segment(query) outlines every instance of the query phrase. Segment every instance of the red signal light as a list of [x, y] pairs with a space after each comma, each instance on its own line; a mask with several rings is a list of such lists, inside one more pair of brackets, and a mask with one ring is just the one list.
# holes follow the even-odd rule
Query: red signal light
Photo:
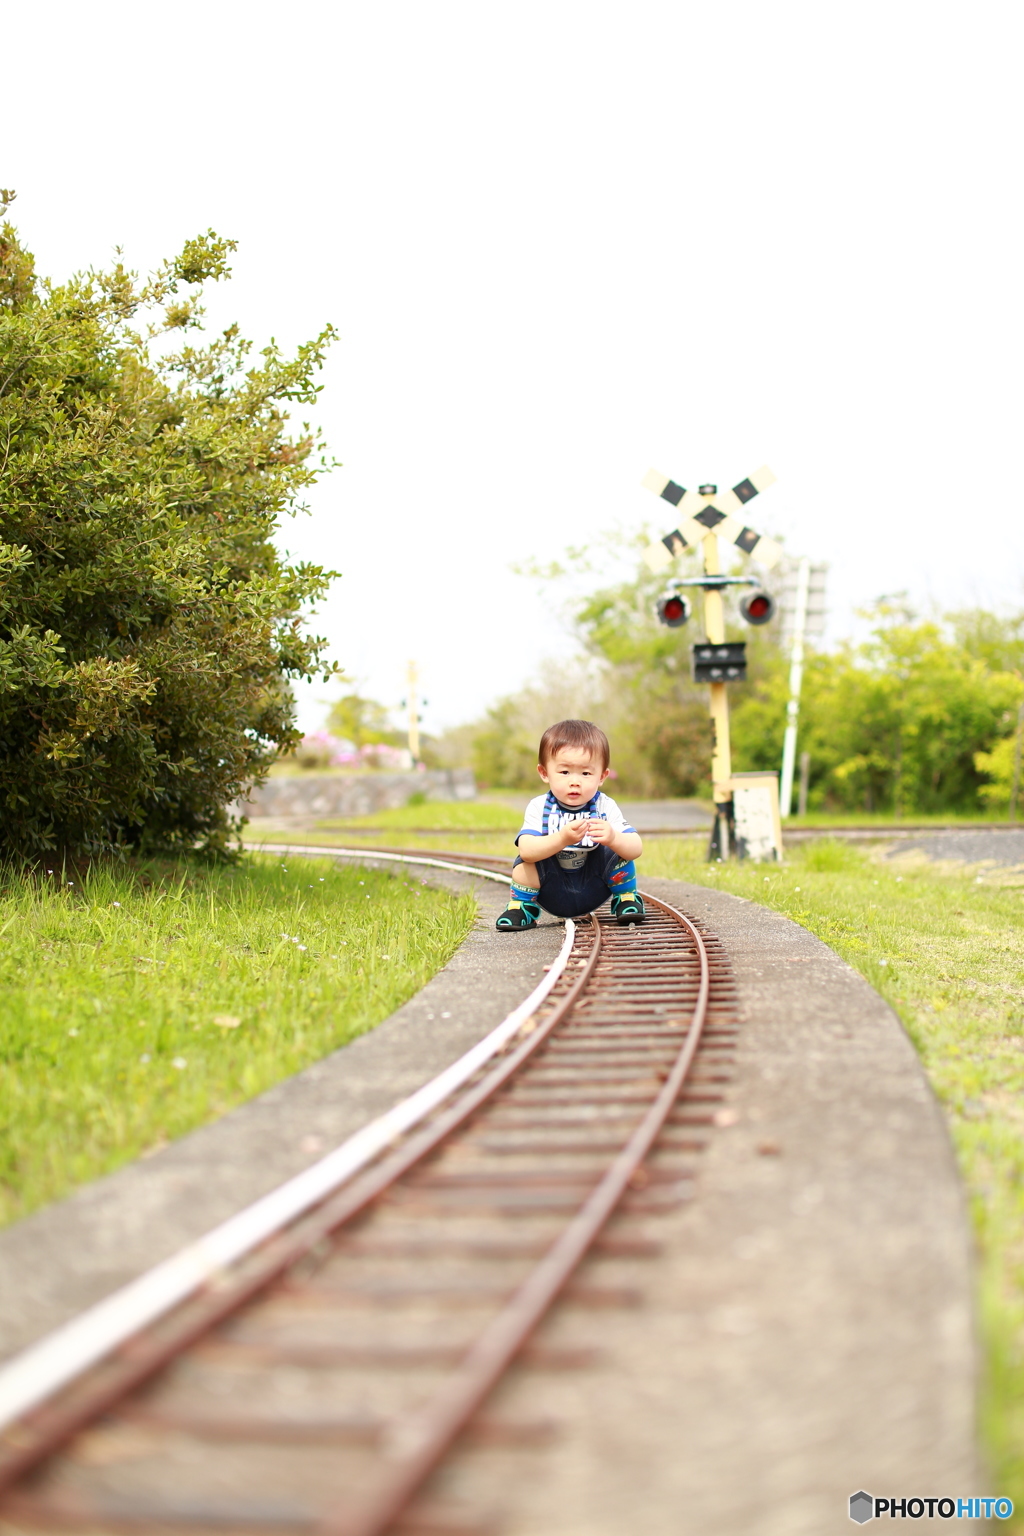
[[690, 614], [690, 605], [687, 598], [671, 591], [666, 593], [657, 601], [657, 614], [660, 621], [669, 627], [680, 627], [688, 621]]
[[749, 623], [756, 626], [762, 625], [770, 621], [776, 613], [776, 602], [766, 591], [758, 590], [742, 599], [739, 606], [742, 617]]

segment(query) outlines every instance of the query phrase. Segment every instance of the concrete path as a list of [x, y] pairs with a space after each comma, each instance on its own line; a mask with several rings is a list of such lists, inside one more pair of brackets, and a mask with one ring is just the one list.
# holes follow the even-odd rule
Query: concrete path
[[[597, 1368], [542, 1381], [546, 1406], [563, 1428], [548, 1449], [504, 1452], [503, 1536], [826, 1536], [849, 1531], [847, 1497], [858, 1489], [893, 1497], [995, 1495], [978, 1474], [974, 1438], [970, 1237], [946, 1129], [912, 1048], [893, 1012], [862, 979], [809, 933], [776, 914], [717, 891], [652, 878], [647, 887], [708, 924], [731, 955], [744, 1017], [729, 1104], [700, 1164], [696, 1199], [650, 1221], [664, 1256], [641, 1267], [642, 1305], [584, 1319], [603, 1355]], [[503, 897], [496, 886], [480, 891], [483, 924], [444, 973], [379, 1029], [229, 1117], [0, 1235], [4, 1349], [10, 1351], [313, 1159], [307, 1138], [336, 1141], [447, 1063], [528, 991], [558, 947], [560, 925], [523, 935], [495, 935], [489, 924]], [[474, 1462], [455, 1459], [447, 1479], [451, 1491], [474, 1488]], [[528, 1374], [500, 1389], [514, 1406]]]
[[667, 799], [651, 800], [617, 799], [613, 785], [609, 791], [617, 801], [629, 821], [641, 834], [653, 831], [710, 831], [713, 816], [706, 803], [692, 800]]
[[[990, 1494], [978, 1481], [973, 1410], [975, 1368], [970, 1234], [947, 1131], [917, 1057], [896, 1016], [867, 983], [822, 943], [789, 920], [724, 893], [653, 878], [646, 887], [706, 923], [722, 939], [736, 975], [744, 1019], [730, 1099], [735, 1121], [713, 1137], [700, 1175], [697, 1198], [658, 1233], [668, 1247], [640, 1311], [624, 1325], [620, 1349], [622, 1387], [610, 1395], [588, 1391], [606, 1410], [595, 1412], [585, 1510], [557, 1528], [558, 1536], [615, 1536], [627, 1530], [654, 1536], [825, 1536], [850, 1531], [847, 1497], [862, 1488], [878, 1496]], [[554, 1528], [534, 1527], [534, 1536], [556, 1536]]]
[[973, 829], [960, 831], [952, 829], [935, 833], [921, 833], [901, 841], [886, 854], [889, 859], [914, 851], [923, 852], [930, 860], [955, 861], [971, 864], [986, 863], [1002, 867], [1019, 868], [1024, 867], [1024, 827], [1005, 827], [991, 830]]

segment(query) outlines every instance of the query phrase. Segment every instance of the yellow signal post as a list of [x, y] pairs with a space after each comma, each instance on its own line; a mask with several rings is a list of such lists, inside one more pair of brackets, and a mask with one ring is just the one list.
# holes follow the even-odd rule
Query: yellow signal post
[[[712, 783], [717, 818], [712, 840], [718, 845], [718, 857], [729, 857], [732, 801], [731, 776], [731, 759], [727, 683], [712, 681], [709, 685], [709, 707], [712, 730]], [[725, 640], [724, 608], [721, 588], [704, 588], [704, 620], [706, 639], [713, 644], [723, 644]], [[720, 553], [717, 535], [710, 531], [701, 540], [704, 571], [706, 575], [721, 575]]]

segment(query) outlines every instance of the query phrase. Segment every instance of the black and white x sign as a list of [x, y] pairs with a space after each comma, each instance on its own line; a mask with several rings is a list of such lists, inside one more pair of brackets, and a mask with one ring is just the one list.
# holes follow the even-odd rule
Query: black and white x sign
[[643, 558], [652, 571], [660, 571], [687, 548], [699, 546], [701, 539], [710, 532], [722, 535], [769, 570], [778, 562], [783, 552], [779, 544], [748, 526], [735, 513], [776, 480], [768, 467], [763, 467], [728, 491], [707, 495], [686, 489], [656, 470], [649, 470], [642, 483], [676, 508], [681, 515], [677, 527], [648, 547]]

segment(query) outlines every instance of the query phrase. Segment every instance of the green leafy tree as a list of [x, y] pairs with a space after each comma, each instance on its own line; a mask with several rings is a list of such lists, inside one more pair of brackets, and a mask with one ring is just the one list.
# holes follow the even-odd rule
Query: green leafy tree
[[[933, 622], [919, 623], [902, 603], [882, 599], [871, 612], [876, 622], [871, 638], [861, 646], [841, 646], [835, 653], [815, 657], [807, 669], [801, 713], [802, 746], [810, 751], [815, 770], [815, 801], [849, 808], [906, 813], [977, 809], [984, 780], [977, 758], [1013, 729], [1022, 688], [1017, 674], [991, 666], [977, 648], [967, 648], [955, 622], [947, 627]], [[999, 619], [979, 613], [971, 629], [992, 634]]]
[[277, 752], [297, 741], [289, 679], [335, 672], [323, 659], [324, 640], [304, 632], [303, 610], [323, 594], [333, 572], [281, 559], [271, 539], [282, 515], [302, 510], [299, 496], [327, 466], [316, 434], [288, 435], [288, 406], [313, 403], [330, 327], [288, 359], [271, 343], [255, 359], [234, 326], [202, 346], [188, 336], [202, 324], [201, 285], [227, 276], [234, 243], [207, 232], [145, 282], [119, 264], [56, 284], [36, 278], [32, 258], [9, 223], [0, 226], [0, 805], [0, 853], [84, 852], [120, 846], [225, 846], [232, 829], [229, 805], [266, 771]]
[[378, 702], [351, 692], [332, 703], [327, 719], [328, 730], [351, 745], [357, 752], [367, 745], [401, 745], [404, 739], [402, 734], [390, 727], [388, 709]]

